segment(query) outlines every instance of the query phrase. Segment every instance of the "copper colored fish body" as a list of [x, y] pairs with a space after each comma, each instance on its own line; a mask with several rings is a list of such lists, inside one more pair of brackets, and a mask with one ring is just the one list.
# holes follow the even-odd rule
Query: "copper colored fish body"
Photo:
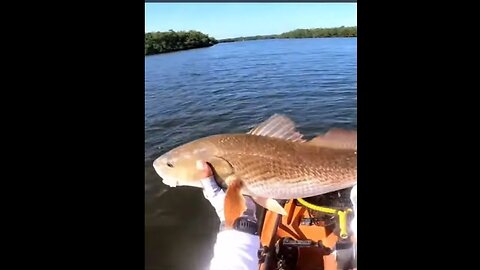
[[[173, 187], [183, 185], [201, 187], [200, 181], [201, 177], [196, 169], [196, 160], [203, 160], [210, 164], [220, 185], [227, 189], [233, 185], [236, 192], [240, 192], [251, 197], [262, 206], [278, 213], [285, 214], [284, 210], [274, 199], [291, 199], [318, 195], [350, 187], [356, 184], [357, 165], [356, 132], [334, 129], [309, 141], [304, 140], [302, 135], [296, 131], [293, 121], [283, 115], [274, 115], [264, 122], [246, 134], [228, 134], [214, 135], [196, 140], [176, 148], [166, 153], [154, 161], [154, 168], [163, 179], [164, 183]], [[235, 191], [227, 192], [226, 205], [229, 198], [236, 198], [239, 196], [229, 195]], [[226, 209], [226, 219], [233, 219], [232, 214], [227, 215]], [[229, 202], [229, 206], [236, 202]]]
[[226, 170], [224, 168], [217, 174], [220, 182], [224, 181], [227, 177], [233, 174], [244, 182], [244, 194], [277, 199], [290, 199], [317, 195], [353, 186], [356, 181], [356, 149], [336, 149], [303, 142], [294, 142], [270, 137], [246, 134], [234, 134], [232, 135], [215, 135], [203, 139], [207, 141], [198, 141], [199, 144], [205, 143], [210, 145], [210, 151], [217, 157], [227, 161], [223, 166], [231, 168]]

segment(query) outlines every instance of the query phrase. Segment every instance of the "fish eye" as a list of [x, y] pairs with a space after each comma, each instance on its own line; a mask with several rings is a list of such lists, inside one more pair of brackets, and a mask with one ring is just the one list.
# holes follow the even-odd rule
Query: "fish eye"
[[173, 164], [172, 164], [169, 162], [167, 162], [167, 166], [173, 168], [174, 167]]

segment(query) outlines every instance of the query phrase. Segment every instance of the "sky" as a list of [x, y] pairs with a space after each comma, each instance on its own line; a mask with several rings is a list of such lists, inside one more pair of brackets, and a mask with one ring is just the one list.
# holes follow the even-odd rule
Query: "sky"
[[175, 31], [181, 31], [196, 30], [218, 39], [246, 36], [277, 34], [301, 28], [317, 28], [347, 26], [357, 26], [357, 7], [356, 3], [145, 3], [145, 32], [162, 31], [167, 31], [171, 29]]

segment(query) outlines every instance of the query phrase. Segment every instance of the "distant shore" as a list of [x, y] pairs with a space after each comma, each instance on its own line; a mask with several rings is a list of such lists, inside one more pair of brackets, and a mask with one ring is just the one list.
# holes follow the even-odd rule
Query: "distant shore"
[[145, 55], [151, 55], [198, 48], [210, 47], [216, 44], [221, 43], [255, 40], [274, 39], [291, 39], [314, 38], [348, 37], [357, 37], [357, 27], [345, 27], [326, 28], [298, 29], [280, 34], [276, 35], [261, 35], [223, 39], [219, 40], [197, 31], [182, 31], [176, 32], [172, 30], [165, 32], [155, 32], [145, 33]]
[[317, 38], [340, 37], [357, 37], [357, 27], [345, 27], [341, 26], [343, 27], [327, 28], [298, 29], [295, 30], [276, 35], [262, 35], [242, 37], [222, 39], [218, 43], [232, 42], [253, 40], [272, 39], [289, 39], [312, 38]]

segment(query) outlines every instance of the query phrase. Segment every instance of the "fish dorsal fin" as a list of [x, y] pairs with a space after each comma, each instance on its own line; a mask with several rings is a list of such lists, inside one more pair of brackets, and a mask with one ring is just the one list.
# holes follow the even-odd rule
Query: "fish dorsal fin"
[[283, 115], [275, 114], [263, 122], [258, 125], [247, 133], [248, 134], [262, 136], [272, 137], [297, 142], [305, 142], [301, 133], [297, 131], [295, 127], [295, 123], [289, 118]]
[[317, 136], [307, 143], [314, 144], [320, 146], [338, 149], [350, 149], [357, 150], [357, 132], [354, 130], [348, 130], [336, 128], [329, 130], [326, 134]]

